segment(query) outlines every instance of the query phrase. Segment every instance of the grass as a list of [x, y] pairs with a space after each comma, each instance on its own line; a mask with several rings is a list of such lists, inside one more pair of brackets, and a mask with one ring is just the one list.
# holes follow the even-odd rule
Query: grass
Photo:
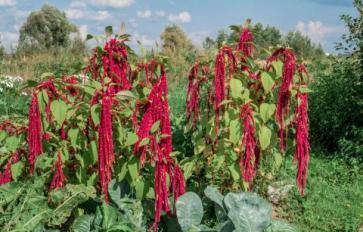
[[[303, 198], [295, 191], [291, 193], [286, 201], [282, 203], [278, 209], [278, 216], [286, 219], [300, 227], [302, 231], [344, 231], [348, 232], [361, 231], [363, 226], [363, 164], [356, 159], [342, 158], [325, 158], [321, 154], [317, 155], [313, 154], [310, 161], [308, 182], [306, 190], [306, 196]], [[293, 178], [295, 171], [295, 167], [290, 161], [286, 166], [282, 172], [281, 179]]]

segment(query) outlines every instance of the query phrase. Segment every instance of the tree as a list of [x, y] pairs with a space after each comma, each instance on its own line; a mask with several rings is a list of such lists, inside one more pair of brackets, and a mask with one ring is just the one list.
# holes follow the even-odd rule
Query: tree
[[52, 6], [46, 4], [40, 9], [42, 10], [32, 12], [28, 17], [26, 21], [22, 26], [20, 30], [19, 47], [22, 48], [31, 47], [40, 48], [61, 47], [65, 47], [69, 44], [71, 32], [76, 32], [77, 30], [76, 26], [70, 23], [66, 17], [65, 13]]
[[195, 60], [197, 51], [192, 43], [185, 33], [181, 28], [176, 25], [172, 25], [166, 27], [160, 36], [162, 41], [162, 54], [163, 54], [170, 58], [168, 63], [171, 73], [172, 77], [178, 78], [186, 76], [190, 65]]
[[170, 25], [172, 26], [167, 26], [161, 34], [160, 36], [162, 41], [162, 51], [165, 52], [178, 52], [180, 49], [193, 50], [195, 49], [192, 43], [181, 28], [176, 25]]
[[3, 58], [5, 55], [5, 49], [0, 40], [0, 58]]
[[295, 51], [298, 55], [300, 57], [304, 59], [313, 58], [319, 58], [323, 56], [324, 56], [324, 52], [320, 44], [319, 45], [315, 45], [308, 36], [304, 36], [301, 32], [297, 31], [295, 32], [289, 32], [284, 38], [284, 42]]

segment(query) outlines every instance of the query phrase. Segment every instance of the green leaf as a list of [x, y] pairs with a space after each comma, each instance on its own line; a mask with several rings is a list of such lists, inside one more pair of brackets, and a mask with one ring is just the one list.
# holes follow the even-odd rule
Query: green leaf
[[273, 87], [274, 83], [274, 81], [270, 75], [269, 73], [265, 72], [263, 72], [261, 76], [261, 79], [262, 85], [265, 91], [265, 93], [269, 93]]
[[195, 155], [197, 155], [203, 152], [206, 147], [205, 143], [205, 139], [203, 138], [201, 138], [197, 140], [194, 147], [194, 151]]
[[159, 129], [160, 125], [160, 120], [157, 120], [152, 126], [150, 130], [151, 133], [154, 133]]
[[292, 225], [288, 223], [281, 220], [273, 220], [270, 225], [267, 229], [266, 232], [297, 232], [298, 230]]
[[237, 119], [233, 119], [235, 120], [230, 121], [229, 131], [230, 131], [229, 135], [229, 139], [231, 140], [234, 145], [237, 145], [241, 139], [242, 132], [241, 127], [241, 123], [239, 118]]
[[128, 163], [128, 167], [129, 173], [133, 181], [137, 181], [135, 180], [139, 177], [138, 168], [138, 163], [136, 158], [134, 156]]
[[264, 126], [262, 126], [259, 131], [259, 139], [260, 145], [262, 150], [265, 150], [270, 144], [271, 134], [272, 134], [270, 129], [268, 127]]
[[71, 128], [70, 130], [69, 128], [68, 134], [68, 138], [69, 138], [71, 142], [71, 146], [74, 148], [76, 147], [77, 143], [78, 136], [80, 131], [78, 128]]
[[266, 123], [271, 117], [274, 113], [276, 108], [275, 104], [271, 104], [263, 103], [260, 106], [260, 115], [264, 123]]
[[86, 40], [90, 40], [93, 39], [93, 35], [89, 34], [87, 34], [86, 39]]
[[105, 32], [106, 36], [111, 36], [113, 34], [113, 30], [112, 26], [106, 26], [105, 28]]
[[300, 87], [299, 88], [299, 92], [304, 93], [309, 93], [314, 92], [312, 90], [307, 87], [302, 86]]
[[180, 225], [183, 232], [187, 232], [188, 230], [194, 226], [199, 226], [202, 220], [203, 216], [203, 206], [201, 200], [197, 194], [193, 192], [188, 192], [179, 197], [176, 203], [176, 212], [178, 219], [178, 221]]
[[273, 67], [276, 75], [279, 79], [282, 75], [283, 63], [281, 61], [277, 61], [273, 63]]
[[150, 140], [149, 138], [143, 138], [141, 142], [140, 141], [140, 146], [143, 146], [149, 144]]
[[204, 191], [205, 196], [215, 203], [222, 209], [224, 209], [223, 203], [223, 199], [224, 197], [219, 191], [216, 187], [208, 186]]
[[12, 164], [11, 169], [12, 178], [16, 181], [17, 181], [19, 176], [21, 176], [22, 173], [24, 169], [24, 163], [21, 161], [18, 162], [14, 164]]
[[92, 120], [96, 127], [97, 126], [98, 126], [100, 122], [100, 105], [98, 104], [96, 104], [92, 106], [91, 109], [91, 116]]
[[66, 118], [66, 115], [68, 107], [66, 103], [64, 101], [60, 100], [53, 100], [51, 104], [51, 110], [52, 114], [59, 126], [62, 126]]
[[18, 138], [14, 136], [9, 136], [11, 137], [6, 138], [5, 142], [5, 146], [8, 151], [12, 153], [13, 152], [15, 152], [18, 147], [19, 143], [19, 138]]
[[235, 231], [252, 232], [261, 232], [265, 230], [269, 225], [271, 220], [272, 212], [272, 208], [270, 204], [266, 201], [254, 193], [228, 193], [224, 199], [224, 202], [228, 212], [228, 217], [233, 223], [235, 227]]
[[87, 232], [91, 231], [91, 225], [94, 218], [94, 215], [83, 215], [76, 218], [75, 219], [72, 226], [72, 231], [77, 232]]
[[238, 165], [237, 164], [233, 164], [228, 167], [232, 176], [233, 180], [235, 181], [239, 181], [240, 179], [240, 169]]
[[119, 91], [116, 96], [117, 96], [117, 98], [121, 100], [132, 99], [136, 99], [136, 97], [131, 91], [125, 90], [123, 91]]
[[230, 82], [231, 94], [233, 98], [238, 99], [242, 99], [242, 96], [243, 86], [241, 81], [237, 79], [233, 78], [232, 78]]
[[53, 203], [56, 204], [56, 208], [52, 212], [50, 216], [49, 223], [50, 225], [59, 226], [65, 223], [69, 218], [74, 209], [80, 204], [86, 201], [90, 198], [94, 198], [96, 195], [96, 191], [94, 187], [81, 185], [74, 185], [68, 184], [63, 188], [50, 192], [50, 198]]
[[191, 177], [193, 172], [195, 168], [195, 161], [191, 161], [189, 162], [188, 162], [182, 165], [182, 166], [184, 177], [186, 180], [190, 178]]
[[130, 146], [134, 144], [138, 141], [138, 137], [135, 133], [131, 132], [128, 132], [127, 135], [126, 141], [124, 146]]

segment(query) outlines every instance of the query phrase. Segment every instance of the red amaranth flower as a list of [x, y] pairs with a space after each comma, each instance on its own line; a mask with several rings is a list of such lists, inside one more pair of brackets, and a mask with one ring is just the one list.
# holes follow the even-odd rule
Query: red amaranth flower
[[290, 87], [293, 82], [293, 77], [295, 72], [296, 66], [296, 59], [295, 55], [292, 50], [285, 48], [280, 48], [272, 54], [270, 58], [268, 58], [267, 63], [267, 69], [269, 69], [274, 61], [275, 61], [281, 56], [283, 60], [283, 64], [282, 83], [279, 92], [278, 97], [277, 108], [275, 117], [278, 125], [279, 125], [280, 149], [281, 151], [285, 151], [286, 144], [285, 119], [289, 112], [290, 96]]
[[112, 164], [114, 160], [114, 154], [113, 137], [111, 112], [112, 104], [112, 98], [108, 95], [105, 94], [102, 98], [100, 117], [100, 124], [98, 130], [98, 166], [101, 184], [101, 188], [105, 196], [105, 202], [108, 203], [108, 185], [111, 180], [112, 170]]
[[[171, 179], [172, 190], [176, 200], [185, 190], [185, 181], [182, 173], [179, 167], [175, 166], [170, 157], [170, 153], [172, 152], [172, 144], [171, 127], [169, 113], [169, 106], [167, 98], [167, 87], [166, 74], [163, 66], [161, 64], [160, 69], [161, 75], [153, 87], [148, 98], [148, 103], [145, 110], [139, 127], [137, 133], [139, 140], [135, 145], [135, 151], [140, 152], [140, 161], [142, 168], [146, 160], [146, 150], [148, 149], [151, 155], [151, 159], [155, 164], [154, 188], [155, 194], [155, 199], [154, 230], [157, 231], [157, 226], [160, 221], [161, 210], [167, 213], [170, 213], [169, 200], [169, 188], [166, 181], [166, 174], [168, 173]], [[150, 129], [156, 121], [160, 121], [160, 128], [159, 130], [162, 135], [159, 141], [155, 133], [150, 134]], [[149, 141], [149, 145], [140, 146], [140, 142], [148, 137]]]
[[0, 186], [4, 184], [8, 183], [12, 181], [11, 167], [12, 165], [20, 160], [20, 157], [21, 151], [18, 150], [14, 152], [14, 153], [8, 161], [2, 174], [0, 171]]
[[304, 196], [304, 189], [306, 185], [307, 177], [308, 173], [309, 151], [309, 132], [308, 111], [307, 113], [308, 105], [308, 93], [298, 93], [297, 95], [298, 105], [295, 111], [295, 119], [294, 119], [296, 127], [296, 145], [295, 154], [294, 158], [297, 163], [298, 169], [296, 177], [297, 186], [299, 191], [302, 196]]
[[[228, 47], [224, 47], [219, 50], [219, 51], [216, 57], [215, 66], [215, 75], [213, 83], [214, 91], [214, 101], [213, 105], [215, 113], [215, 125], [217, 136], [217, 141], [215, 142], [218, 142], [219, 116], [220, 114], [220, 104], [226, 97], [225, 83], [226, 73], [225, 67], [227, 63], [229, 68], [228, 71], [228, 80], [230, 80], [232, 75], [236, 68], [236, 60], [232, 49]], [[226, 54], [228, 58], [228, 62], [227, 62], [226, 62], [225, 58]], [[222, 110], [223, 112], [223, 108], [222, 106]]]
[[28, 159], [30, 167], [30, 172], [32, 175], [34, 171], [34, 167], [37, 156], [39, 156], [42, 152], [43, 154], [42, 137], [42, 129], [40, 112], [37, 95], [35, 91], [32, 95], [31, 106], [30, 104], [28, 120], [29, 120], [27, 139], [28, 144], [29, 148], [29, 154]]
[[[121, 42], [114, 38], [109, 40], [105, 45], [102, 52], [100, 54], [99, 49], [93, 49], [93, 54], [91, 59], [91, 63], [86, 69], [86, 73], [91, 73], [92, 79], [97, 80], [104, 85], [106, 84], [110, 86], [108, 90], [110, 94], [114, 94], [121, 90], [129, 90], [131, 87], [130, 83], [127, 77], [128, 71], [130, 68], [127, 59], [127, 51], [125, 45]], [[109, 77], [111, 79], [111, 83], [104, 83], [105, 77]], [[97, 64], [98, 60], [102, 62], [102, 67]]]
[[249, 28], [248, 27], [244, 27], [246, 28], [243, 28], [242, 33], [241, 32], [238, 48], [238, 50], [242, 51], [243, 55], [247, 57], [251, 57], [253, 53], [254, 49], [253, 40], [253, 35]]
[[63, 76], [63, 81], [67, 84], [65, 88], [73, 97], [77, 95], [78, 93], [78, 91], [76, 87], [73, 86], [79, 84], [79, 81], [77, 77], [75, 76], [65, 76], [64, 78]]
[[49, 190], [52, 191], [52, 190], [64, 187], [66, 180], [66, 178], [63, 172], [63, 163], [60, 150], [59, 150], [57, 155], [57, 159], [56, 163], [54, 167], [56, 172], [53, 177]]
[[255, 133], [256, 127], [253, 116], [253, 113], [249, 103], [245, 103], [241, 108], [240, 115], [241, 120], [243, 120], [243, 129], [242, 150], [243, 154], [240, 163], [241, 173], [243, 177], [246, 182], [251, 182], [255, 174], [255, 168], [258, 163], [259, 151], [257, 147], [256, 142]]

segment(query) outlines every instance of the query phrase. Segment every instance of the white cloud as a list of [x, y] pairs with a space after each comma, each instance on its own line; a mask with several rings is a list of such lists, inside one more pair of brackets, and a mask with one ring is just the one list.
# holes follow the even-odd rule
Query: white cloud
[[340, 27], [324, 25], [321, 21], [309, 21], [308, 23], [302, 22], [304, 21], [299, 21], [296, 26], [296, 30], [309, 37], [313, 42], [318, 43], [324, 44], [325, 42], [326, 37], [331, 36], [329, 35], [337, 34], [343, 32], [344, 29]]
[[0, 6], [12, 6], [16, 5], [16, 1], [14, 0], [0, 0]]
[[73, 19], [81, 19], [85, 17], [85, 15], [82, 10], [73, 8], [69, 9], [65, 11], [68, 18]]
[[90, 14], [89, 17], [89, 19], [92, 19], [97, 21], [101, 21], [107, 19], [111, 17], [110, 13], [107, 11], [98, 11], [94, 14]]
[[18, 42], [19, 34], [18, 32], [12, 32], [6, 31], [4, 32], [0, 32], [0, 40], [4, 46], [7, 50], [11, 48], [16, 46]]
[[73, 19], [85, 19], [98, 21], [102, 21], [110, 18], [111, 16], [111, 15], [108, 11], [104, 10], [100, 11], [93, 12], [95, 11], [86, 11], [82, 9], [75, 8], [71, 8], [66, 10], [66, 14], [68, 18]]
[[133, 4], [134, 2], [134, 0], [88, 0], [90, 3], [96, 6], [112, 7], [117, 8], [122, 8], [127, 7]]
[[195, 32], [189, 33], [188, 37], [189, 37], [193, 44], [197, 45], [198, 46], [202, 46], [203, 42], [204, 42], [206, 37], [210, 36], [210, 32], [206, 31], [198, 31], [200, 32]]
[[137, 11], [137, 16], [141, 18], [150, 18], [152, 16], [152, 12], [150, 10], [147, 10], [143, 11]]
[[166, 13], [163, 11], [156, 11], [155, 14], [157, 17], [162, 17], [166, 16]]
[[149, 38], [149, 36], [145, 35], [141, 35], [137, 32], [133, 34], [135, 35], [133, 37], [135, 45], [138, 40], [140, 42], [142, 46], [147, 47], [153, 47], [156, 43], [157, 42], [160, 40], [156, 39]]
[[85, 40], [88, 33], [88, 26], [86, 25], [82, 25], [78, 27], [81, 38], [82, 39], [84, 40], [84, 38]]
[[70, 4], [70, 8], [84, 8], [86, 7], [86, 3], [81, 1], [72, 1]]
[[172, 22], [179, 23], [187, 23], [191, 21], [192, 19], [191, 15], [190, 13], [186, 11], [183, 11], [181, 12], [177, 15], [170, 14], [168, 17], [168, 20]]
[[136, 21], [136, 19], [133, 18], [129, 19], [129, 21], [130, 25], [134, 28], [136, 28], [138, 25]]
[[166, 12], [165, 12], [161, 10], [157, 11], [153, 11], [146, 9], [148, 10], [141, 11], [137, 11], [137, 17], [142, 18], [150, 19], [155, 18], [161, 18], [166, 16]]

